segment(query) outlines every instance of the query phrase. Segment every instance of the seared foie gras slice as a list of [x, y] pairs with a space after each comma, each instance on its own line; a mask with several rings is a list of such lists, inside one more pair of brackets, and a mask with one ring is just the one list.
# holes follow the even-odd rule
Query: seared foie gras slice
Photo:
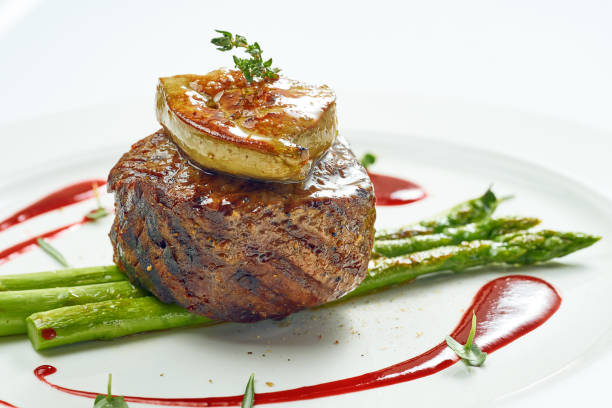
[[308, 175], [313, 163], [329, 149], [337, 136], [337, 125], [334, 92], [326, 86], [312, 86], [282, 77], [248, 84], [240, 71], [226, 70], [217, 70], [205, 75], [182, 75], [160, 78], [157, 91], [156, 106], [158, 120], [179, 147], [196, 163], [204, 168], [239, 176], [263, 180], [292, 182], [303, 181]]

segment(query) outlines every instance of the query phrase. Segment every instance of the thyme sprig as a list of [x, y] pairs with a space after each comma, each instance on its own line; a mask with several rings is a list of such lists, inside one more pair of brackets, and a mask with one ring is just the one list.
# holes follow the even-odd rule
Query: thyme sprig
[[107, 395], [98, 395], [94, 402], [94, 408], [129, 408], [127, 404], [122, 396], [113, 396], [111, 392], [112, 374], [109, 374], [108, 380], [107, 391]]
[[465, 345], [462, 345], [450, 336], [446, 336], [445, 340], [449, 348], [451, 348], [462, 360], [466, 365], [479, 367], [483, 364], [487, 356], [487, 353], [482, 351], [473, 341], [475, 336], [477, 323], [476, 316], [473, 311], [472, 321], [472, 325]]
[[255, 78], [264, 79], [274, 79], [278, 77], [279, 68], [272, 68], [272, 59], [264, 60], [262, 56], [262, 49], [258, 43], [249, 44], [245, 37], [237, 34], [235, 36], [230, 32], [219, 30], [214, 30], [223, 36], [211, 39], [212, 44], [216, 45], [218, 50], [223, 51], [229, 51], [235, 48], [244, 48], [246, 53], [252, 58], [240, 58], [233, 55], [233, 59], [236, 67], [241, 70], [248, 83], [252, 83]]
[[376, 162], [376, 156], [370, 152], [366, 152], [362, 157], [360, 161], [364, 168], [368, 169], [367, 168], [372, 165]]

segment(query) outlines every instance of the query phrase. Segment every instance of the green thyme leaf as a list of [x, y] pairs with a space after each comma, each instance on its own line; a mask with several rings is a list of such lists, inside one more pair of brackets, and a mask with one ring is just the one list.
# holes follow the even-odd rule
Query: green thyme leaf
[[243, 73], [248, 83], [252, 83], [255, 78], [264, 79], [266, 78], [273, 79], [277, 78], [280, 69], [271, 67], [272, 63], [272, 59], [264, 61], [262, 55], [263, 51], [258, 43], [248, 44], [246, 37], [236, 34], [235, 36], [229, 32], [220, 30], [214, 30], [223, 35], [212, 39], [211, 43], [217, 46], [217, 50], [224, 51], [229, 51], [235, 48], [244, 48], [246, 53], [252, 58], [241, 58], [233, 56], [234, 65]]
[[255, 395], [254, 388], [254, 374], [251, 374], [246, 387], [245, 392], [241, 406], [241, 408], [252, 408], [254, 404], [254, 399]]
[[109, 374], [109, 377], [107, 389], [107, 395], [98, 395], [94, 402], [94, 408], [129, 408], [127, 404], [122, 396], [117, 396], [113, 397], [111, 391], [112, 374]]
[[90, 212], [85, 215], [88, 219], [95, 220], [102, 218], [110, 214], [108, 212], [105, 208], [99, 208]]
[[376, 162], [376, 156], [371, 153], [367, 152], [369, 153], [365, 153], [361, 159], [361, 162], [365, 169], [366, 168], [367, 170], [368, 167]]
[[70, 267], [64, 256], [55, 248], [45, 240], [42, 238], [38, 238], [37, 241], [38, 246], [45, 252], [60, 263], [63, 267]]
[[473, 341], [475, 336], [476, 328], [476, 323], [477, 323], [475, 314], [473, 312], [472, 324], [466, 344], [462, 345], [450, 336], [446, 336], [445, 340], [449, 348], [451, 348], [462, 360], [466, 365], [480, 367], [486, 359], [487, 353], [483, 352]]
[[228, 51], [232, 49], [234, 45], [233, 40], [232, 34], [226, 31], [218, 30], [214, 30], [222, 35], [222, 37], [214, 38], [211, 41], [212, 44], [216, 45], [218, 50], [223, 51]]

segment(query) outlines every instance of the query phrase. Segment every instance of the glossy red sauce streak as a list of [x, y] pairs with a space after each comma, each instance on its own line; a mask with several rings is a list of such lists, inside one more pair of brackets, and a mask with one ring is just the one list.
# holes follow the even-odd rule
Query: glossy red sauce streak
[[[471, 325], [472, 311], [476, 314], [478, 322], [475, 341], [484, 351], [490, 353], [506, 345], [541, 325], [555, 313], [561, 304], [561, 297], [550, 284], [540, 279], [527, 276], [514, 275], [496, 279], [483, 286], [475, 296], [472, 303], [453, 332], [451, 336], [462, 343], [466, 342]], [[436, 373], [458, 362], [457, 356], [443, 342], [420, 355], [380, 370], [340, 380], [283, 391], [255, 394], [255, 404], [262, 404], [304, 400], [360, 391], [413, 380]], [[212, 407], [239, 406], [242, 400], [242, 395], [223, 397], [189, 398], [157, 398], [126, 396], [125, 400], [129, 402], [169, 406], [196, 407]], [[99, 393], [71, 389], [50, 383], [46, 377], [58, 371], [54, 366], [44, 365], [34, 369], [34, 374], [43, 382], [58, 390], [82, 397], [95, 398]]]
[[106, 185], [106, 181], [101, 179], [92, 179], [83, 181], [67, 186], [52, 193], [42, 198], [12, 215], [4, 220], [0, 221], [0, 232], [34, 217], [56, 209], [82, 201], [94, 197], [93, 186], [95, 184], [99, 187]]
[[55, 229], [33, 237], [0, 251], [0, 265], [10, 260], [14, 257], [38, 245], [36, 240], [39, 238], [53, 238], [64, 232], [89, 222], [94, 221], [84, 216], [81, 220]]
[[368, 172], [368, 173], [373, 184], [376, 198], [376, 205], [383, 206], [390, 206], [408, 204], [424, 199], [427, 195], [424, 189], [420, 186], [410, 181], [395, 177]]
[[9, 403], [5, 401], [0, 400], [0, 406], [3, 406], [11, 408], [19, 408], [17, 407], [16, 406]]

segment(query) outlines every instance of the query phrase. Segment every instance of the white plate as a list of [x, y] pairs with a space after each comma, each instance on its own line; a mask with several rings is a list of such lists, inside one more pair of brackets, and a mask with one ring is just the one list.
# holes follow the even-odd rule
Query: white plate
[[[226, 324], [215, 327], [177, 330], [134, 336], [109, 342], [91, 342], [36, 354], [25, 337], [17, 336], [0, 339], [0, 398], [21, 407], [92, 407], [92, 401], [61, 393], [37, 381], [31, 370], [42, 364], [52, 364], [60, 370], [48, 379], [71, 388], [104, 391], [107, 373], [113, 372], [113, 391], [119, 394], [159, 397], [191, 397], [240, 394], [251, 371], [256, 373], [256, 392], [274, 391], [343, 378], [384, 367], [416, 355], [438, 343], [453, 328], [481, 285], [503, 272], [488, 269], [459, 275], [433, 277], [333, 308], [299, 313], [285, 322], [262, 322], [250, 325]], [[353, 394], [310, 401], [276, 405], [280, 407], [320, 407], [395, 406], [413, 404], [466, 406], [485, 405], [524, 390], [599, 352], [611, 337], [612, 277], [609, 272], [612, 250], [609, 240], [603, 240], [595, 246], [548, 265], [508, 271], [539, 276], [554, 284], [564, 298], [561, 308], [544, 326], [489, 356], [485, 368], [467, 370], [461, 363], [433, 376], [406, 383]], [[581, 231], [612, 237], [612, 205], [604, 197], [564, 177], [527, 163], [470, 148], [405, 136], [353, 132], [346, 135], [359, 153], [370, 149], [379, 155], [376, 172], [407, 177], [425, 186], [430, 196], [425, 200], [409, 206], [378, 208], [378, 228], [406, 223], [437, 212], [461, 200], [481, 194], [493, 182], [497, 193], [516, 195], [516, 199], [503, 204], [497, 213], [539, 216], [544, 219], [543, 227]], [[118, 149], [105, 150], [51, 166], [4, 185], [0, 191], [2, 203], [1, 218], [59, 186], [90, 177], [104, 177], [122, 152]], [[112, 251], [107, 236], [110, 218], [66, 234], [53, 241], [74, 266], [110, 263]], [[90, 201], [37, 218], [0, 234], [0, 248], [79, 217], [94, 205]], [[34, 250], [0, 267], [0, 274], [52, 269], [57, 265], [40, 251]]]

